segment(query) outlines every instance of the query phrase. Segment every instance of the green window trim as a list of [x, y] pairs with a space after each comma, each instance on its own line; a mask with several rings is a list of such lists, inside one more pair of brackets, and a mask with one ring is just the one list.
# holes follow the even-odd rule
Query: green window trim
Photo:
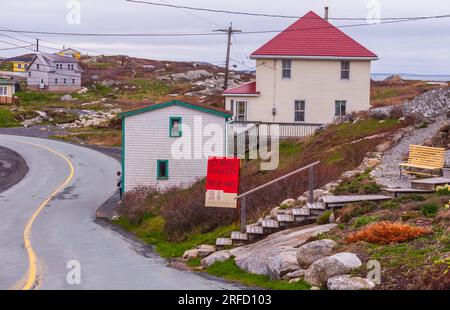
[[[182, 137], [183, 134], [182, 129], [182, 117], [170, 117], [169, 126], [169, 136], [172, 138], [178, 138]], [[178, 135], [173, 133], [173, 125], [174, 121], [178, 121], [179, 123], [179, 128]]]
[[[157, 160], [157, 179], [160, 180], [168, 180], [169, 178], [169, 161], [167, 160]], [[166, 166], [166, 176], [161, 176], [160, 164], [165, 164]]]

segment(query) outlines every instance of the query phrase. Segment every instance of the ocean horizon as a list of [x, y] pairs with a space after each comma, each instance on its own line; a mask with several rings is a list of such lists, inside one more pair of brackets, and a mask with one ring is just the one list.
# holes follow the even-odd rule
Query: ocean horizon
[[389, 77], [393, 75], [398, 75], [402, 77], [402, 79], [407, 80], [417, 80], [424, 81], [445, 82], [449, 82], [450, 80], [450, 75], [429, 75], [419, 74], [399, 73], [376, 73], [372, 74], [372, 79], [376, 81], [382, 81]]

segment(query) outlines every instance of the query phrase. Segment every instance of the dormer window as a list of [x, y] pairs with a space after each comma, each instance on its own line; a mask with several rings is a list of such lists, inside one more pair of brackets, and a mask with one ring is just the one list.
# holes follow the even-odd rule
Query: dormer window
[[282, 60], [282, 78], [285, 79], [290, 79], [291, 77], [292, 65], [292, 61], [290, 60]]

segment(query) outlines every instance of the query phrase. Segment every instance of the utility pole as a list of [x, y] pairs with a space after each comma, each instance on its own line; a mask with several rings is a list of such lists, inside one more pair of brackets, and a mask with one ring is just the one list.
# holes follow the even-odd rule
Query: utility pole
[[224, 89], [225, 91], [228, 87], [229, 77], [230, 54], [231, 53], [232, 35], [235, 33], [243, 32], [240, 30], [233, 29], [233, 26], [231, 22], [229, 29], [222, 29], [214, 30], [218, 32], [223, 32], [228, 34], [227, 52], [225, 70], [225, 75]]
[[39, 39], [36, 39], [36, 52], [39, 52]]

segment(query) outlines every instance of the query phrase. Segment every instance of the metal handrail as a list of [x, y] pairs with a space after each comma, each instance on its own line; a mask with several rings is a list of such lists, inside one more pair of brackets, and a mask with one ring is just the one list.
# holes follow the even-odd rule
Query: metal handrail
[[279, 178], [260, 186], [247, 192], [236, 197], [237, 201], [238, 200], [251, 194], [281, 181], [289, 177], [314, 167], [321, 163], [318, 161], [309, 165], [299, 169]]
[[281, 177], [260, 186], [247, 192], [237, 196], [235, 199], [240, 202], [240, 212], [241, 232], [244, 233], [246, 232], [246, 197], [251, 194], [259, 191], [265, 188], [288, 178], [294, 175], [304, 171], [309, 170], [309, 202], [312, 203], [314, 202], [314, 167], [321, 163], [318, 161], [306, 166], [301, 168]]

